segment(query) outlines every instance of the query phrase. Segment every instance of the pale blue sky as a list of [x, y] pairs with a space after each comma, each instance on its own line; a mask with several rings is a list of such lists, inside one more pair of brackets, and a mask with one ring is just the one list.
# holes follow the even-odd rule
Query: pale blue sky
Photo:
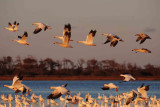
[[[0, 0], [0, 51], [0, 57], [9, 55], [13, 57], [20, 56], [23, 58], [31, 55], [38, 59], [43, 59], [48, 57], [52, 58], [56, 60], [60, 59], [67, 58], [71, 59], [75, 61], [80, 58], [89, 59], [94, 58], [99, 60], [106, 59], [115, 59], [116, 61], [121, 63], [126, 62], [136, 63], [139, 65], [144, 65], [150, 63], [156, 65], [160, 65], [160, 47], [159, 49], [160, 43], [159, 41], [160, 37], [160, 15], [158, 11], [160, 10], [160, 0]], [[72, 37], [71, 37], [74, 41], [69, 44], [75, 48], [70, 49], [61, 47], [52, 43], [59, 40], [52, 37], [55, 35], [62, 35], [64, 24], [68, 23], [72, 24]], [[108, 45], [110, 44], [104, 45], [106, 38], [100, 35], [103, 33], [112, 33], [116, 34], [120, 37], [126, 42], [120, 43], [114, 48]], [[87, 35], [91, 29], [96, 29], [97, 33], [94, 42], [98, 46], [92, 47], [86, 46], [82, 44], [77, 44], [76, 41], [81, 40], [85, 40]], [[36, 27], [31, 24], [35, 22], [42, 22], [47, 24], [51, 26], [52, 30], [43, 31], [36, 35], [32, 34], [35, 28]], [[27, 31], [29, 35], [28, 41], [30, 44], [30, 46], [24, 46], [16, 43], [11, 40], [16, 39], [18, 35], [23, 35], [23, 31]], [[142, 32], [147, 33], [153, 39], [147, 40], [141, 45], [135, 42], [136, 38], [134, 35]], [[8, 22], [14, 22], [15, 20], [20, 23], [19, 30], [21, 31], [15, 32], [11, 32], [3, 28], [8, 26]], [[152, 52], [151, 54], [135, 53], [130, 50], [136, 48], [149, 48]]]

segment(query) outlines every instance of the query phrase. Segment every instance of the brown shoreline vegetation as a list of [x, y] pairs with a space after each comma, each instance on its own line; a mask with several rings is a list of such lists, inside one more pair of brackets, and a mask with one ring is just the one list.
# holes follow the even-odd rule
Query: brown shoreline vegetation
[[123, 73], [128, 73], [132, 75], [138, 80], [160, 80], [160, 65], [156, 65], [156, 66], [149, 63], [143, 66], [139, 66], [135, 63], [136, 64], [128, 63], [119, 63], [114, 60], [106, 59], [102, 60], [90, 59], [89, 60], [79, 59], [77, 61], [73, 62], [72, 60], [68, 59], [58, 60], [54, 60], [50, 58], [42, 59], [38, 60], [32, 56], [29, 56], [22, 59], [21, 57], [17, 56], [15, 60], [13, 60], [11, 56], [8, 56], [0, 58], [0, 80], [12, 80], [13, 76], [19, 73], [20, 71], [24, 76], [24, 80], [120, 80], [124, 79], [119, 75]]
[[[42, 76], [28, 77], [29, 76], [25, 77], [24, 76], [23, 80], [47, 80], [45, 81], [54, 80], [123, 80], [123, 78], [121, 77], [115, 77], [101, 76]], [[160, 79], [159, 75], [158, 77], [137, 77], [136, 80], [160, 80]], [[0, 80], [12, 80], [13, 78], [13, 76], [0, 76]]]

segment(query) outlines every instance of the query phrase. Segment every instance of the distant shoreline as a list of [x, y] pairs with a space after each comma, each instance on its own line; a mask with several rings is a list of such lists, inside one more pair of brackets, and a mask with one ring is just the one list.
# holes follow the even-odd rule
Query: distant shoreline
[[[35, 77], [24, 76], [23, 80], [123, 80], [123, 77], [118, 77], [104, 76], [33, 76]], [[160, 77], [137, 77], [136, 80], [160, 80]], [[0, 80], [12, 80], [14, 76], [0, 76]]]

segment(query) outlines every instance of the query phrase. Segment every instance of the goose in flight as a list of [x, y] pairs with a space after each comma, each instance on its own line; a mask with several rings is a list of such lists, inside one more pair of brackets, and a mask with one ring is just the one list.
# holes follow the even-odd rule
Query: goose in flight
[[4, 87], [7, 87], [15, 91], [15, 93], [19, 94], [17, 93], [22, 92], [22, 94], [26, 94], [24, 93], [28, 92], [29, 97], [30, 95], [29, 91], [30, 93], [31, 91], [31, 89], [25, 85], [21, 83], [23, 78], [23, 77], [20, 72], [19, 74], [14, 76], [13, 80], [12, 85], [8, 86], [10, 85], [4, 85]]
[[104, 88], [103, 86], [102, 90], [107, 90], [115, 88], [117, 93], [119, 87], [112, 83], [108, 83], [110, 84], [104, 84]]
[[141, 44], [147, 39], [151, 39], [150, 36], [146, 35], [148, 34], [141, 33], [139, 34], [134, 35], [137, 36], [136, 42], [139, 42], [137, 41], [141, 40], [140, 43]]
[[126, 104], [127, 106], [129, 104], [137, 98], [137, 93], [133, 90], [127, 95]]
[[110, 42], [111, 42], [110, 46], [113, 47], [115, 47], [117, 45], [118, 41], [125, 42], [116, 35], [114, 34], [108, 34], [104, 33], [102, 34], [103, 36], [106, 35], [107, 36], [107, 40], [103, 43], [106, 44]]
[[127, 82], [131, 80], [137, 80], [130, 74], [120, 74], [120, 76], [124, 77], [124, 80], [121, 82]]
[[43, 28], [45, 32], [47, 29], [53, 29], [51, 27], [46, 24], [42, 23], [34, 23], [31, 25], [37, 25], [37, 26], [34, 32], [32, 33], [36, 34], [39, 33]]
[[[70, 33], [71, 31], [71, 25], [69, 24], [65, 24], [63, 32], [63, 35], [61, 36], [54, 36], [54, 38], [57, 38], [62, 40], [62, 42], [65, 36], [65, 32], [66, 32]], [[71, 40], [69, 41], [74, 41], [72, 40]]]
[[88, 35], [86, 39], [86, 41], [77, 41], [77, 43], [82, 43], [89, 46], [96, 46], [96, 44], [93, 44], [93, 42], [95, 35], [97, 31], [95, 30], [91, 30]]
[[137, 53], [138, 52], [147, 53], [151, 53], [151, 51], [145, 48], [140, 48], [142, 49], [134, 49], [131, 51], [135, 51]]
[[149, 92], [149, 85], [145, 86], [144, 87], [144, 83], [139, 87], [137, 89], [140, 94], [141, 94], [141, 98], [145, 99], [148, 98], [147, 93], [148, 90]]
[[66, 88], [67, 84], [64, 84], [64, 85], [56, 87], [50, 87], [50, 89], [56, 89], [46, 98], [49, 99], [57, 99], [58, 98], [64, 94], [66, 94], [71, 95], [68, 93], [72, 93], [67, 89]]
[[69, 45], [69, 43], [71, 36], [71, 32], [65, 32], [64, 38], [62, 42], [63, 43], [56, 42], [53, 44], [57, 44], [63, 47], [68, 48], [73, 48], [73, 47]]
[[24, 32], [23, 36], [18, 36], [19, 40], [15, 40], [15, 39], [11, 41], [15, 41], [21, 44], [25, 45], [29, 45], [29, 43], [27, 41], [28, 33], [26, 32]]
[[10, 27], [6, 27], [4, 28], [10, 31], [14, 31], [12, 32], [18, 31], [18, 25], [20, 24], [15, 21], [14, 24], [11, 24], [9, 21], [8, 26]]

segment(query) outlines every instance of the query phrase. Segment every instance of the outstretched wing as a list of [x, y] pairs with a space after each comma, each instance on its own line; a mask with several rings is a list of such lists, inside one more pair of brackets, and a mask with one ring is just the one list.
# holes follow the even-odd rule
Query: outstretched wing
[[86, 42], [91, 43], [92, 45], [93, 41], [93, 40], [97, 31], [95, 30], [93, 31], [92, 29], [87, 37]]
[[42, 29], [37, 26], [34, 32], [32, 33], [36, 34], [39, 33]]
[[65, 32], [64, 39], [63, 40], [63, 44], [68, 45], [70, 40], [71, 34], [71, 32]]
[[9, 22], [8, 24], [9, 28], [12, 28], [12, 24]]
[[21, 84], [21, 82], [23, 78], [23, 77], [20, 72], [19, 74], [14, 76], [12, 84], [12, 86], [15, 86]]
[[141, 44], [147, 39], [145, 38], [143, 38], [140, 43]]
[[19, 38], [23, 41], [26, 41], [28, 36], [28, 33], [26, 32], [25, 31], [22, 37], [20, 36], [17, 37]]
[[119, 40], [112, 40], [111, 44], [109, 45], [115, 47], [117, 45], [118, 41]]
[[143, 38], [139, 37], [141, 36], [137, 37], [136, 42], [137, 42], [141, 39]]

